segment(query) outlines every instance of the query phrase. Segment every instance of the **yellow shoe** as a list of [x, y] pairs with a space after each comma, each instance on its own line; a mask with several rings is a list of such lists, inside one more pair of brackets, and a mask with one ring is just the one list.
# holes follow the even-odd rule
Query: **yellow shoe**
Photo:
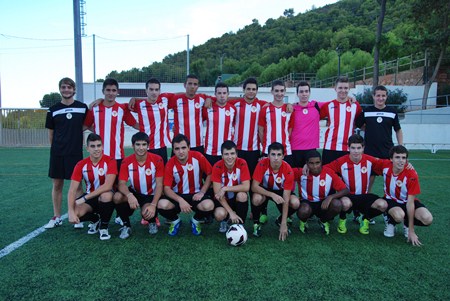
[[341, 234], [343, 234], [347, 233], [346, 220], [347, 219], [339, 219], [338, 227], [337, 228], [337, 232]]

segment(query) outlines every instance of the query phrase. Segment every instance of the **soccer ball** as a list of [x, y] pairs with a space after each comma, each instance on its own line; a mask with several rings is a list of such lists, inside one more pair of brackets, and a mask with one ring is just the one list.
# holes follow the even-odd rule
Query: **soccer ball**
[[243, 225], [239, 224], [234, 224], [229, 227], [229, 228], [226, 233], [226, 237], [229, 245], [236, 246], [240, 246], [244, 244], [247, 240], [247, 233]]

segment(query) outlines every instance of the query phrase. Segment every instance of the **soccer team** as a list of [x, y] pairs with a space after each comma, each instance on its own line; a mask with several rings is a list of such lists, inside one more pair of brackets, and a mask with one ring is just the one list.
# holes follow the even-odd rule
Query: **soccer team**
[[[347, 233], [346, 215], [353, 211], [361, 234], [369, 234], [369, 225], [374, 217], [383, 214], [385, 222], [385, 237], [394, 237], [396, 223], [403, 223], [405, 238], [414, 245], [421, 245], [414, 226], [429, 226], [433, 218], [429, 210], [415, 197], [421, 192], [417, 173], [407, 160], [408, 152], [403, 145], [403, 136], [396, 111], [386, 105], [388, 90], [380, 85], [373, 90], [374, 105], [363, 111], [357, 101], [349, 97], [349, 83], [346, 77], [339, 77], [335, 84], [336, 99], [323, 103], [310, 99], [310, 85], [301, 81], [297, 86], [298, 104], [284, 104], [286, 89], [283, 81], [273, 81], [271, 91], [274, 99], [270, 102], [257, 99], [258, 85], [254, 78], [247, 79], [243, 85], [244, 97], [230, 99], [228, 86], [221, 82], [216, 84], [214, 97], [196, 93], [200, 83], [195, 75], [188, 75], [184, 84], [185, 93], [161, 93], [161, 83], [152, 77], [146, 84], [147, 99], [131, 99], [128, 105], [115, 102], [120, 87], [115, 79], [106, 79], [103, 84], [104, 98], [94, 102], [89, 110], [84, 104], [74, 100], [75, 84], [70, 78], [63, 78], [59, 84], [62, 101], [49, 109], [46, 122], [51, 144], [49, 176], [53, 181], [52, 193], [54, 216], [45, 227], [53, 228], [62, 224], [61, 215], [62, 190], [65, 179], [71, 179], [68, 197], [69, 222], [82, 229], [84, 221], [90, 221], [88, 234], [99, 233], [101, 241], [110, 239], [108, 225], [115, 209], [117, 213], [116, 221], [121, 222], [120, 238], [125, 239], [131, 235], [130, 217], [136, 209], [140, 208], [143, 224], [148, 224], [149, 234], [156, 234], [160, 225], [158, 215], [163, 216], [169, 227], [168, 234], [175, 237], [181, 229], [180, 213], [192, 214], [189, 227], [194, 235], [202, 234], [202, 223], [210, 221], [213, 216], [219, 224], [219, 232], [225, 232], [230, 223], [244, 223], [247, 217], [249, 198], [254, 237], [261, 236], [263, 224], [267, 222], [267, 205], [270, 200], [276, 204], [280, 215], [274, 220], [279, 227], [279, 240], [285, 240], [291, 232], [290, 228], [295, 213], [299, 219], [299, 230], [306, 234], [311, 217], [315, 215], [325, 234], [330, 234], [330, 221], [339, 215], [337, 233]], [[124, 123], [139, 130], [132, 138], [133, 154], [125, 158], [123, 147]], [[384, 177], [384, 196], [380, 197], [370, 192], [376, 174]], [[319, 146], [319, 119], [328, 119], [322, 156], [317, 150]], [[82, 132], [87, 129], [92, 130], [85, 143], [90, 157], [82, 159]], [[168, 109], [174, 112], [173, 140], [169, 137]], [[355, 133], [355, 127], [365, 128], [365, 139]], [[396, 134], [398, 145], [394, 146], [392, 139], [392, 128]], [[172, 157], [168, 159], [167, 146], [172, 147]], [[86, 190], [82, 192], [81, 181], [85, 182]], [[137, 113], [138, 121], [130, 113]], [[298, 196], [294, 193], [298, 184]]]

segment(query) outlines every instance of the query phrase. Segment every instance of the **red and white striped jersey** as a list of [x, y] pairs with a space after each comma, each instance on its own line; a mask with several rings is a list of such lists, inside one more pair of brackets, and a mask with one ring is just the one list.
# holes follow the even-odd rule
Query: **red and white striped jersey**
[[369, 155], [363, 154], [361, 160], [357, 163], [355, 163], [351, 160], [349, 155], [344, 156], [337, 159], [324, 166], [329, 168], [341, 176], [343, 180], [350, 192], [350, 194], [357, 195], [365, 194], [369, 193], [370, 176], [373, 169], [382, 164], [382, 161]]
[[289, 137], [290, 136], [289, 131], [293, 126], [291, 119], [291, 113], [286, 113], [287, 104], [283, 104], [280, 108], [271, 103], [267, 106], [262, 108], [259, 116], [259, 120], [258, 125], [264, 128], [264, 132], [262, 144], [262, 152], [268, 155], [268, 146], [274, 142], [278, 142], [282, 144], [285, 148], [285, 155], [291, 155], [292, 153]]
[[298, 183], [298, 188], [302, 199], [307, 200], [311, 202], [318, 202], [324, 200], [330, 193], [330, 189], [332, 188], [337, 191], [343, 190], [347, 188], [345, 184], [334, 171], [331, 170], [326, 167], [323, 167], [321, 173], [315, 176], [310, 174], [306, 176], [302, 174], [302, 168], [294, 168], [295, 179]]
[[138, 116], [139, 124], [139, 132], [145, 132], [150, 138], [149, 149], [157, 149], [165, 147], [170, 147], [171, 141], [169, 133], [168, 112], [168, 105], [169, 99], [173, 95], [168, 93], [162, 93], [153, 105], [145, 99], [140, 99], [136, 100], [134, 109]]
[[94, 127], [94, 132], [102, 137], [104, 149], [104, 154], [110, 156], [115, 159], [123, 159], [125, 156], [123, 147], [124, 133], [124, 121], [128, 126], [133, 126], [137, 123], [128, 108], [128, 104], [121, 104], [116, 102], [113, 106], [107, 107], [102, 103], [88, 111], [84, 124], [89, 127], [93, 125]]
[[283, 161], [279, 170], [275, 173], [270, 165], [270, 161], [269, 158], [262, 158], [258, 163], [255, 169], [253, 176], [253, 180], [258, 181], [263, 188], [273, 190], [293, 190], [294, 186], [294, 174], [292, 169], [290, 165], [284, 161]]
[[82, 160], [77, 163], [72, 174], [71, 180], [79, 182], [83, 180], [85, 181], [86, 189], [86, 193], [90, 193], [93, 192], [106, 182], [106, 176], [111, 174], [113, 175], [117, 175], [117, 164], [116, 160], [106, 155], [103, 155], [99, 162], [94, 165], [89, 156]]
[[125, 158], [122, 162], [122, 166], [120, 170], [119, 180], [125, 181], [129, 180], [132, 187], [135, 191], [141, 194], [146, 195], [153, 195], [155, 191], [156, 187], [156, 178], [163, 177], [164, 175], [164, 164], [163, 160], [160, 156], [151, 153], [147, 153], [147, 159], [141, 166], [138, 162], [135, 153]]
[[246, 102], [244, 98], [242, 98], [235, 100], [229, 100], [229, 103], [234, 105], [236, 109], [236, 117], [235, 128], [234, 141], [236, 144], [238, 150], [250, 151], [254, 151], [259, 150], [260, 144], [258, 133], [258, 124], [259, 116], [261, 109], [267, 102], [260, 100], [256, 99], [251, 103]]
[[196, 94], [193, 99], [189, 99], [185, 94], [174, 94], [169, 100], [169, 108], [174, 110], [174, 122], [173, 131], [175, 136], [181, 133], [189, 138], [191, 147], [198, 147], [203, 145], [203, 127], [202, 110], [205, 100], [209, 96], [202, 94]]
[[[212, 174], [211, 178], [212, 182], [219, 183], [224, 187], [227, 186], [235, 186], [240, 184], [245, 181], [249, 181], [251, 179], [249, 170], [247, 164], [245, 160], [241, 158], [237, 158], [232, 170], [228, 170], [223, 159], [214, 164], [212, 168]], [[230, 199], [234, 197], [234, 192], [227, 192], [227, 197]]]
[[355, 119], [362, 111], [358, 102], [352, 103], [348, 99], [344, 104], [335, 99], [327, 103], [321, 107], [321, 119], [328, 117], [327, 124], [328, 128], [326, 131], [325, 136], [324, 149], [342, 151], [348, 151], [348, 139], [354, 132], [354, 123]]
[[420, 194], [420, 185], [418, 176], [416, 171], [412, 169], [408, 169], [405, 167], [403, 171], [399, 175], [394, 175], [393, 170], [392, 161], [385, 159], [387, 160], [382, 160], [382, 169], [375, 170], [378, 173], [382, 172], [384, 179], [384, 197], [387, 199], [391, 199], [395, 201], [400, 204], [404, 204], [407, 203], [408, 195], [416, 195]]
[[203, 184], [202, 174], [211, 175], [212, 169], [211, 165], [201, 153], [194, 151], [189, 151], [188, 159], [186, 163], [182, 165], [178, 160], [176, 156], [173, 156], [167, 163], [165, 168], [164, 185], [170, 187], [175, 193], [182, 194], [194, 194], [200, 191]]
[[222, 107], [218, 106], [217, 103], [213, 103], [210, 109], [203, 108], [203, 118], [206, 122], [205, 151], [206, 154], [214, 156], [218, 156], [222, 155], [221, 151], [221, 147], [222, 143], [226, 140], [233, 140], [234, 128], [235, 117], [236, 111], [234, 106], [227, 103]]

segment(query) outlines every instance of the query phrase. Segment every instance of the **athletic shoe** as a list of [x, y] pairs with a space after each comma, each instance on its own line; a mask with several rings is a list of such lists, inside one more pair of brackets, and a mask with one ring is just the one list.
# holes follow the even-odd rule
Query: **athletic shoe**
[[149, 224], [150, 223], [146, 220], [142, 218], [140, 222], [142, 226], [143, 225], [145, 226]]
[[253, 236], [257, 237], [261, 237], [261, 224], [254, 224], [253, 227]]
[[117, 216], [115, 219], [115, 223], [119, 225], [123, 226], [123, 222], [121, 218], [119, 217], [121, 216]]
[[370, 220], [366, 219], [362, 219], [362, 216], [360, 219], [360, 223], [359, 232], [362, 234], [367, 235], [369, 234], [369, 230]]
[[99, 229], [100, 221], [99, 219], [98, 221], [94, 223], [92, 222], [88, 225], [88, 229], [87, 233], [90, 234], [94, 234], [98, 233]]
[[171, 236], [176, 236], [178, 233], [179, 229], [181, 225], [181, 221], [179, 218], [175, 221], [172, 221], [170, 224], [168, 234]]
[[154, 235], [158, 233], [158, 227], [156, 223], [149, 223], [148, 226], [148, 230], [149, 234]]
[[191, 219], [191, 230], [193, 235], [197, 236], [201, 235], [202, 232], [200, 224], [198, 221], [194, 221], [194, 219]]
[[347, 233], [346, 220], [347, 219], [339, 219], [337, 230], [338, 233], [343, 234]]
[[326, 235], [329, 235], [330, 231], [330, 226], [329, 222], [321, 222], [319, 218], [319, 224], [323, 231]]
[[369, 224], [372, 225], [376, 224], [375, 218], [374, 220], [373, 218], [369, 220]]
[[268, 216], [265, 214], [261, 214], [259, 220], [260, 223], [263, 224], [267, 223], [268, 219]]
[[57, 217], [55, 216], [45, 225], [44, 226], [45, 229], [51, 229], [62, 225], [62, 221], [60, 217]]
[[306, 233], [308, 229], [308, 223], [306, 222], [304, 222], [300, 220], [299, 229], [302, 233]]
[[383, 219], [385, 223], [385, 226], [387, 224], [389, 220], [387, 219], [389, 219], [387, 213], [383, 213], [382, 216], [383, 214]]
[[407, 226], [403, 225], [404, 235], [405, 238], [408, 238], [409, 234], [409, 228]]
[[228, 229], [228, 222], [224, 220], [220, 222], [219, 231], [221, 233], [225, 233]]
[[213, 220], [212, 214], [208, 214], [207, 216], [197, 222], [205, 224], [210, 224], [214, 221]]
[[82, 222], [78, 223], [73, 225], [75, 226], [72, 226], [76, 229], [80, 229], [84, 228], [84, 223]]
[[108, 229], [101, 229], [99, 230], [100, 236], [100, 240], [109, 240], [111, 237], [109, 233]]
[[[122, 239], [127, 239], [131, 234], [131, 227], [125, 226], [123, 226], [123, 227], [119, 229], [120, 233], [119, 237]], [[99, 238], [102, 239], [102, 236]], [[100, 231], [102, 231], [101, 229]]]
[[160, 227], [161, 225], [160, 221], [158, 217], [155, 217], [155, 222], [157, 227]]
[[388, 223], [387, 223], [385, 227], [384, 234], [385, 237], [394, 237], [395, 233], [395, 225]]

